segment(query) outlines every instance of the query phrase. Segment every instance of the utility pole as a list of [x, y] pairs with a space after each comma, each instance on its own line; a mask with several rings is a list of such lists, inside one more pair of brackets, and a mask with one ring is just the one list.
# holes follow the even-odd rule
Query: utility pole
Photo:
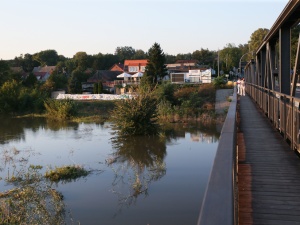
[[219, 67], [219, 48], [218, 51], [218, 78], [219, 76], [219, 70], [220, 72]]

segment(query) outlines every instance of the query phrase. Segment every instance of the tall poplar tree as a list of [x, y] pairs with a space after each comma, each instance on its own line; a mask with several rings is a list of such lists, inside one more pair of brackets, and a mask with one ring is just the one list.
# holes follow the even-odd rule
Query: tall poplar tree
[[157, 83], [158, 79], [158, 77], [161, 79], [165, 76], [167, 75], [167, 69], [165, 64], [166, 60], [165, 56], [163, 52], [163, 51], [158, 43], [154, 43], [152, 47], [148, 50], [148, 62], [145, 69], [147, 76], [151, 77], [153, 83]]

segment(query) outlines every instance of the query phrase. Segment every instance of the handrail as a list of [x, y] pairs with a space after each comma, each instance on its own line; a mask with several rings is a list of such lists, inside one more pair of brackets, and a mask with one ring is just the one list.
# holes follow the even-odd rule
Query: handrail
[[290, 144], [290, 148], [300, 153], [300, 104], [300, 98], [284, 94], [255, 84], [247, 83], [246, 87], [246, 91], [250, 97], [254, 100], [268, 118], [273, 125], [282, 135], [286, 141]]
[[200, 212], [199, 218], [197, 224], [200, 225], [233, 225], [237, 223], [236, 214], [235, 193], [236, 155], [236, 120], [237, 98], [236, 90], [234, 89], [233, 97], [222, 129], [216, 154], [209, 180]]

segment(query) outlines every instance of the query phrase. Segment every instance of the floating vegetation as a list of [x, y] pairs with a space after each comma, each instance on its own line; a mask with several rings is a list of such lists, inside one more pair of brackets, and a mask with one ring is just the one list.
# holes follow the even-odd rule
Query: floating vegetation
[[74, 180], [78, 178], [87, 176], [90, 172], [91, 171], [88, 171], [82, 167], [78, 165], [72, 165], [68, 166], [57, 167], [53, 170], [47, 171], [45, 175], [45, 177], [52, 181], [57, 182], [63, 180]]
[[31, 165], [27, 170], [22, 170], [18, 171], [18, 176], [7, 178], [6, 181], [15, 185], [16, 187], [4, 192], [0, 192], [0, 224], [65, 224], [66, 215], [65, 214], [65, 207], [62, 194], [55, 190], [50, 183], [45, 180], [40, 172], [41, 166], [35, 166]]

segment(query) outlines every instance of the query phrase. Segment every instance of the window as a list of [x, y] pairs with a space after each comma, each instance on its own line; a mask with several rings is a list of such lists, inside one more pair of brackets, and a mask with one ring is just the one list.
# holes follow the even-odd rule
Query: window
[[129, 66], [129, 70], [128, 68], [129, 72], [138, 72], [138, 67], [136, 66]]
[[147, 66], [141, 66], [141, 72], [145, 72], [145, 67]]

